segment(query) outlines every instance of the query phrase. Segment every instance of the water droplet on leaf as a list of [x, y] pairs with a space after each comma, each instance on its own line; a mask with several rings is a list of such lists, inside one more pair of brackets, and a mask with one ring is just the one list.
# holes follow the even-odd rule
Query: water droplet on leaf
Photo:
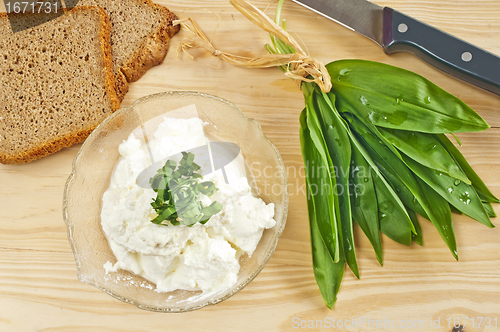
[[375, 112], [370, 112], [369, 115], [369, 119], [370, 119], [372, 123], [378, 123], [380, 119], [380, 114], [379, 114]]
[[346, 76], [350, 71], [350, 69], [345, 68], [341, 70], [340, 69], [339, 74], [342, 76]]
[[423, 152], [424, 151], [427, 152], [437, 147], [437, 145], [435, 144], [429, 144], [422, 147]]
[[468, 192], [465, 192], [459, 196], [459, 200], [463, 203], [467, 205], [469, 205], [471, 202], [470, 196]]
[[390, 201], [385, 201], [381, 203], [380, 202], [379, 209], [383, 214], [388, 214], [394, 212], [394, 204]]

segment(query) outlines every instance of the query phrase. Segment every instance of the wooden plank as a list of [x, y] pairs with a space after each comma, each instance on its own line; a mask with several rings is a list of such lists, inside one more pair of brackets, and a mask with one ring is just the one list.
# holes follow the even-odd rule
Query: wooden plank
[[[377, 321], [406, 325], [400, 330], [451, 331], [446, 319], [458, 316], [485, 317], [500, 319], [500, 230], [488, 228], [463, 216], [454, 216], [460, 260], [456, 263], [431, 223], [423, 220], [424, 246], [403, 247], [383, 237], [384, 267], [379, 266], [368, 241], [357, 227], [355, 232], [361, 279], [357, 281], [351, 272], [346, 273], [333, 313], [324, 306], [312, 273], [308, 227], [298, 129], [298, 117], [304, 103], [300, 90], [277, 69], [248, 70], [221, 63], [204, 53], [193, 50], [194, 61], [185, 55], [176, 56], [176, 47], [189, 34], [184, 30], [172, 40], [171, 49], [164, 63], [148, 72], [140, 81], [132, 83], [123, 103], [126, 107], [139, 97], [162, 91], [191, 90], [217, 95], [234, 103], [248, 116], [258, 120], [264, 132], [279, 149], [287, 168], [290, 186], [290, 206], [287, 226], [269, 263], [257, 278], [242, 291], [223, 303], [197, 311], [178, 315], [151, 313], [121, 302], [98, 290], [77, 280], [75, 264], [62, 218], [62, 192], [79, 144], [28, 165], [0, 165], [0, 331], [14, 332], [35, 331], [53, 332], [72, 331], [201, 331], [288, 331], [321, 323], [325, 330], [333, 318], [344, 323], [351, 319], [359, 321], [365, 316], [374, 325], [343, 329], [347, 331], [380, 331]], [[335, 59], [358, 58], [379, 61], [412, 70], [423, 75], [468, 103], [495, 128], [479, 133], [463, 133], [458, 136], [462, 142], [461, 151], [495, 194], [500, 197], [500, 97], [456, 80], [409, 54], [386, 55], [372, 42], [287, 0], [282, 15], [287, 18], [289, 31], [306, 45], [311, 55], [326, 63]], [[390, 6], [500, 55], [500, 2], [493, 0], [423, 0], [405, 1], [387, 0], [376, 3]], [[218, 27], [212, 41], [217, 48], [237, 54], [263, 54], [268, 35], [251, 24], [226, 1], [163, 1], [157, 1], [184, 17], [192, 16], [209, 35]], [[276, 1], [258, 0], [256, 5], [272, 16]], [[475, 327], [465, 331], [499, 331], [494, 328], [479, 328]], [[494, 209], [500, 215], [499, 204]]]

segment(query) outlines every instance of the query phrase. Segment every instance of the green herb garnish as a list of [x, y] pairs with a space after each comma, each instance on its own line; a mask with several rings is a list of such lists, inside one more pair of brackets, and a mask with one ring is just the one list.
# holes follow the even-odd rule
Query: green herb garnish
[[150, 181], [151, 187], [157, 194], [151, 205], [159, 215], [150, 222], [157, 224], [168, 226], [167, 220], [173, 225], [184, 225], [190, 227], [198, 222], [204, 224], [214, 215], [221, 211], [223, 207], [220, 203], [216, 201], [212, 202], [209, 206], [205, 206], [199, 199], [201, 194], [209, 197], [214, 194], [217, 189], [214, 183], [210, 181], [200, 182], [203, 176], [196, 172], [202, 168], [194, 162], [194, 154], [190, 153], [182, 152], [183, 157], [177, 167], [175, 160], [167, 160], [165, 164]]

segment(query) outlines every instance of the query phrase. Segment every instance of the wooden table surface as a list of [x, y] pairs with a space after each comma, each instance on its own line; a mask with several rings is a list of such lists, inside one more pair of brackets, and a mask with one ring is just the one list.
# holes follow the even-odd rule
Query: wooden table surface
[[[430, 222], [423, 220], [424, 246], [404, 247], [383, 237], [384, 267], [378, 265], [370, 245], [359, 228], [355, 228], [361, 279], [357, 281], [351, 272], [346, 272], [334, 311], [325, 308], [312, 272], [306, 202], [303, 192], [304, 179], [293, 171], [302, 165], [298, 133], [298, 117], [303, 105], [303, 97], [294, 82], [285, 78], [279, 69], [242, 69], [220, 62], [199, 51], [194, 61], [186, 56], [176, 57], [176, 47], [187, 34], [184, 30], [172, 40], [171, 49], [163, 64], [149, 71], [140, 81], [133, 83], [122, 105], [127, 106], [142, 96], [163, 91], [192, 90], [217, 95], [238, 105], [246, 115], [259, 121], [265, 133], [278, 148], [289, 171], [290, 203], [286, 228], [270, 261], [257, 278], [239, 293], [222, 303], [184, 314], [164, 314], [145, 311], [117, 300], [99, 290], [77, 280], [75, 263], [62, 217], [62, 200], [64, 184], [71, 171], [72, 161], [81, 145], [73, 146], [41, 160], [25, 165], [0, 165], [0, 332], [32, 331], [57, 332], [166, 331], [288, 331], [326, 327], [335, 319], [335, 324], [347, 324], [345, 331], [390, 331], [391, 321], [395, 330], [420, 331], [451, 331], [455, 317], [469, 317], [464, 331], [499, 331], [500, 307], [500, 227], [490, 229], [466, 217], [454, 215], [460, 260], [456, 262]], [[463, 144], [461, 151], [496, 196], [500, 196], [500, 97], [457, 80], [439, 71], [410, 54], [387, 55], [373, 42], [288, 0], [283, 7], [283, 17], [287, 18], [289, 31], [306, 45], [311, 55], [324, 62], [347, 58], [357, 58], [380, 61], [415, 71], [462, 99], [480, 114], [493, 127], [484, 132], [458, 135]], [[392, 7], [500, 56], [500, 0], [379, 0], [378, 4]], [[212, 41], [219, 49], [239, 54], [263, 54], [269, 36], [250, 23], [226, 1], [158, 1], [182, 17], [193, 17], [209, 35], [218, 27]], [[273, 17], [276, 1], [258, 0], [255, 4]], [[500, 215], [500, 204], [493, 207]]]

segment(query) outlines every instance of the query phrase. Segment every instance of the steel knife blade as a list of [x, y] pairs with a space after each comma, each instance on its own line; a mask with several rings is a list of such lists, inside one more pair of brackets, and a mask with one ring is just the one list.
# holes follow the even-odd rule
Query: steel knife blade
[[493, 93], [500, 95], [500, 57], [406, 15], [389, 7], [382, 7], [365, 0], [291, 0], [301, 5], [371, 39], [383, 48], [384, 52], [388, 54], [402, 51], [412, 53], [445, 72]]

